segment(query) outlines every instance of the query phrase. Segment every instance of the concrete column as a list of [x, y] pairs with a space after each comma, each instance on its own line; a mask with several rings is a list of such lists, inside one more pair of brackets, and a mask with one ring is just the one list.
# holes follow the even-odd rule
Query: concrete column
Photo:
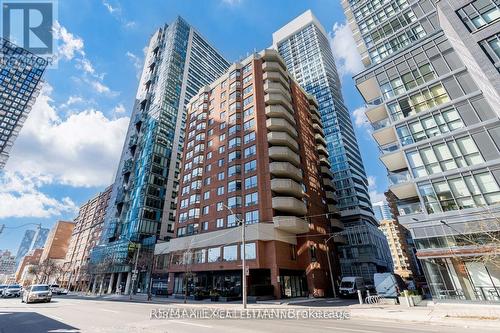
[[92, 290], [92, 294], [95, 294], [97, 290], [97, 275], [94, 275], [93, 277]]
[[115, 273], [111, 273], [110, 275], [110, 279], [108, 287], [107, 293], [110, 294], [113, 292], [113, 288]]
[[124, 292], [127, 296], [130, 292], [131, 282], [131, 274], [133, 273], [129, 272], [125, 274], [127, 274], [127, 275], [125, 287], [125, 290]]
[[104, 284], [104, 274], [101, 278], [99, 290], [99, 295], [102, 295], [103, 294]]
[[119, 271], [118, 275], [115, 291], [116, 293], [120, 293], [120, 288], [122, 281], [122, 274], [124, 273], [120, 272]]

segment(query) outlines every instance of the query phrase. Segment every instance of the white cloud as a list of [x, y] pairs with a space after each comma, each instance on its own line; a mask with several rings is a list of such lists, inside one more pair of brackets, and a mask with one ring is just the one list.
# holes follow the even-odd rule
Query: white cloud
[[353, 37], [352, 32], [347, 23], [341, 24], [335, 23], [333, 27], [333, 31], [331, 35], [331, 48], [336, 61], [338, 71], [341, 78], [345, 75], [353, 75], [358, 73], [363, 70], [364, 67], [357, 49], [355, 41]]
[[66, 28], [60, 25], [60, 23], [56, 21], [53, 28], [54, 38], [61, 41], [58, 47], [57, 54], [58, 58], [62, 57], [66, 60], [72, 60], [76, 54], [83, 56], [85, 56], [84, 47], [84, 43], [83, 39], [68, 32]]
[[84, 58], [82, 59], [77, 59], [77, 61], [76, 68], [79, 69], [83, 70], [85, 73], [94, 74], [95, 74], [95, 70], [92, 64], [88, 59]]
[[132, 63], [136, 71], [136, 76], [139, 80], [142, 72], [143, 64], [144, 60], [136, 55], [129, 51], [128, 52], [127, 50], [126, 55], [131, 63]]
[[45, 85], [36, 101], [30, 114], [15, 144], [5, 169], [11, 172], [31, 173], [44, 175], [56, 183], [74, 186], [104, 186], [110, 184], [116, 170], [129, 121], [129, 117], [122, 117], [114, 119], [107, 119], [102, 112], [91, 108], [74, 112], [65, 119], [60, 117], [50, 96], [52, 90], [49, 85]]
[[102, 1], [103, 5], [107, 10], [117, 21], [121, 23], [123, 27], [128, 28], [133, 28], [136, 26], [136, 22], [126, 19], [123, 13], [123, 11], [121, 5], [117, 0], [113, 1], [115, 3], [113, 4], [112, 4], [108, 1], [104, 0]]
[[372, 203], [383, 201], [385, 202], [386, 200], [384, 193], [381, 193], [377, 191], [377, 187], [376, 178], [375, 176], [369, 176], [367, 177], [368, 183], [368, 187], [370, 198]]
[[72, 96], [74, 95], [70, 96], [69, 96], [68, 100], [64, 103], [60, 105], [60, 108], [66, 108], [71, 106], [75, 104], [78, 104], [84, 102], [84, 100], [82, 97], [78, 96]]
[[124, 108], [123, 104], [120, 104], [116, 106], [113, 110], [114, 113], [119, 113], [117, 114], [125, 113], [126, 111], [125, 106]]
[[368, 123], [368, 120], [365, 113], [366, 109], [365, 105], [357, 108], [352, 112], [352, 115], [354, 119], [355, 126], [359, 128], [367, 127]]
[[39, 191], [39, 187], [51, 180], [47, 177], [38, 175], [7, 172], [0, 173], [0, 201], [3, 205], [0, 205], [0, 219], [6, 218], [19, 217], [48, 218], [46, 217], [58, 216], [64, 213], [76, 213], [78, 209], [76, 205], [70, 198], [66, 197], [59, 199], [53, 198]]

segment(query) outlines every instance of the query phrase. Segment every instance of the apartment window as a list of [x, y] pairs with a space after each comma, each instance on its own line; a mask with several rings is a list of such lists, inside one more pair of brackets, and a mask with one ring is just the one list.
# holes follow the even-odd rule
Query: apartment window
[[204, 231], [208, 230], [208, 223], [209, 222], [205, 221], [201, 223], [202, 229]]
[[258, 204], [258, 192], [253, 192], [255, 193], [246, 194], [245, 197], [245, 206], [249, 206]]
[[224, 226], [224, 219], [222, 218], [218, 218], [216, 221], [216, 227], [219, 228], [223, 228]]
[[204, 191], [204, 200], [208, 200], [210, 197], [210, 191], [206, 191], [205, 193]]
[[221, 146], [218, 148], [218, 152], [221, 154], [225, 152], [225, 146]]
[[480, 28], [500, 18], [500, 5], [498, 0], [476, 0], [463, 7], [457, 11], [458, 16], [460, 17], [462, 21], [471, 32], [475, 31]]
[[228, 149], [231, 149], [237, 147], [241, 145], [241, 139], [240, 137], [236, 137], [234, 138], [229, 140], [228, 145]]
[[224, 122], [222, 122], [219, 126], [220, 130], [222, 130], [226, 127], [226, 123]]
[[241, 74], [239, 70], [234, 70], [236, 71], [231, 72], [229, 76], [229, 80], [231, 80], [235, 78], [240, 76]]
[[244, 157], [246, 158], [252, 156], [256, 154], [256, 147], [257, 146], [253, 145], [252, 146], [245, 148], [244, 153]]
[[418, 187], [428, 214], [469, 208], [480, 207], [487, 205], [493, 205], [500, 202], [500, 189], [494, 178], [489, 171], [472, 175], [467, 174], [451, 179], [429, 183], [420, 184]]
[[253, 86], [251, 85], [247, 86], [243, 91], [243, 95], [245, 95], [251, 93], [253, 90]]
[[497, 68], [500, 72], [500, 34], [497, 34], [493, 36], [480, 42], [481, 47], [490, 59], [492, 62]]
[[419, 177], [431, 175], [437, 173], [455, 169], [479, 164], [485, 162], [479, 151], [473, 139], [469, 136], [450, 141], [443, 143], [438, 143], [428, 147], [419, 148], [418, 150], [408, 152], [407, 157], [414, 177]]
[[429, 88], [426, 88], [419, 92], [408, 97], [403, 98], [387, 105], [390, 114], [393, 121], [396, 121], [427, 110], [447, 102], [450, 100], [445, 88], [440, 83]]
[[204, 185], [207, 186], [211, 184], [211, 177], [208, 177], [204, 179]]
[[316, 262], [317, 260], [317, 256], [316, 247], [314, 246], [310, 246], [310, 254], [311, 260], [312, 262]]
[[200, 214], [200, 209], [198, 208], [193, 208], [188, 211], [188, 218], [199, 218]]
[[236, 134], [241, 130], [241, 126], [239, 125], [234, 125], [230, 127], [229, 128], [228, 135], [230, 136], [234, 134]]
[[228, 182], [228, 193], [241, 190], [241, 181], [239, 180], [236, 180]]
[[242, 200], [241, 196], [232, 196], [234, 197], [229, 197], [227, 201], [228, 202], [227, 206], [232, 209], [233, 208], [241, 207], [241, 204]]
[[388, 82], [381, 84], [380, 86], [383, 96], [386, 100], [403, 94], [407, 91], [426, 82], [433, 80], [437, 77], [433, 68], [430, 63], [428, 63], [419, 66], [419, 67], [408, 72], [400, 77], [394, 79]]
[[250, 172], [255, 171], [257, 167], [256, 160], [252, 160], [244, 164], [244, 172], [246, 173]]
[[220, 87], [223, 88], [225, 88], [227, 85], [227, 80], [225, 80], [222, 82], [221, 83]]
[[200, 202], [200, 195], [196, 194], [192, 195], [191, 195], [189, 200], [189, 204], [201, 203]]
[[[256, 259], [256, 244], [254, 243], [246, 243], [245, 246], [245, 259], [248, 260], [252, 260]], [[240, 245], [240, 249], [242, 256], [243, 254], [243, 247], [241, 243]]]
[[238, 225], [241, 220], [241, 214], [232, 214], [227, 216], [227, 226], [230, 227], [234, 227]]
[[206, 172], [210, 172], [211, 170], [212, 165], [210, 164], [209, 164], [205, 166], [205, 170]]
[[256, 137], [255, 132], [253, 132], [253, 131], [249, 133], [244, 136], [244, 143], [246, 144], [255, 140]]
[[220, 261], [221, 257], [221, 248], [219, 247], [215, 247], [217, 248], [209, 248], [208, 251], [208, 257], [207, 255], [208, 260], [206, 261], [211, 262], [216, 262]]
[[224, 159], [222, 158], [223, 159], [219, 159], [218, 162], [218, 167], [220, 167], [224, 166]]
[[244, 130], [249, 130], [253, 129], [255, 124], [255, 120], [253, 119], [251, 119], [249, 120], [245, 122], [244, 122], [243, 126]]
[[219, 142], [220, 142], [224, 141], [226, 136], [224, 135], [226, 134], [223, 134], [219, 135]]
[[237, 159], [240, 159], [241, 157], [241, 152], [239, 151], [234, 151], [230, 153], [229, 153], [228, 157], [228, 161], [229, 163]]
[[253, 106], [249, 108], [244, 111], [244, 116], [243, 114], [244, 119], [246, 119], [250, 117], [254, 114], [254, 108]]
[[290, 244], [290, 259], [294, 261], [297, 260], [297, 252], [296, 245], [292, 244]]
[[216, 210], [219, 211], [223, 211], [224, 209], [224, 203], [222, 202], [218, 202], [216, 205]]
[[255, 175], [256, 176], [248, 177], [245, 180], [245, 184], [244, 184], [245, 189], [249, 189], [252, 188], [257, 187], [257, 176]]
[[212, 152], [208, 152], [207, 155], [207, 160], [211, 159], [213, 155], [213, 153]]
[[222, 187], [218, 187], [217, 190], [217, 195], [222, 196], [220, 195], [224, 195], [224, 186], [220, 186]]
[[252, 81], [252, 75], [250, 75], [246, 76], [243, 80], [243, 84], [247, 84], [247, 83]]
[[209, 206], [204, 206], [202, 212], [203, 215], [208, 215], [209, 213]]
[[225, 176], [225, 173], [224, 172], [220, 172], [219, 174], [218, 172], [218, 180], [220, 181], [224, 180]]
[[252, 103], [253, 101], [253, 95], [252, 95], [248, 97], [243, 100], [243, 107], [245, 107]]
[[244, 68], [243, 66], [242, 73], [244, 74], [250, 72], [252, 68], [252, 64], [250, 63], [251, 64], [247, 64]]
[[237, 260], [237, 249], [238, 251], [237, 245], [232, 245], [228, 246], [224, 246], [223, 249], [223, 260], [226, 261], [233, 261]]
[[259, 211], [257, 210], [253, 210], [255, 211], [250, 211], [245, 213], [245, 223], [247, 224], [251, 224], [258, 223], [259, 221]]
[[[203, 249], [195, 251], [194, 256], [194, 263], [198, 264], [201, 263], [205, 263], [206, 257], [206, 253], [207, 253], [206, 249]], [[206, 223], [208, 222], [203, 222]]]
[[241, 165], [237, 164], [234, 165], [229, 167], [228, 170], [228, 177], [233, 177], [233, 176], [241, 174]]

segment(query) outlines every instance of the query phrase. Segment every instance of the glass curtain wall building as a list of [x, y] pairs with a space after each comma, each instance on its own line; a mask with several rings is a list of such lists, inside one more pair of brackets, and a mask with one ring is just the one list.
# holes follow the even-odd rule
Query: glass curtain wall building
[[[378, 224], [374, 217], [368, 192], [367, 179], [349, 113], [345, 106], [341, 92], [341, 85], [326, 31], [309, 9], [273, 34], [273, 46], [284, 59], [290, 73], [305, 90], [317, 98], [324, 128], [331, 169], [333, 173], [339, 210], [345, 227], [344, 234], [348, 240], [359, 240], [346, 246], [339, 247], [342, 276], [358, 275], [372, 281], [374, 273], [387, 270], [391, 265], [391, 257], [385, 253], [389, 252], [385, 237], [377, 228]], [[382, 247], [388, 251], [379, 251]]]
[[443, 0], [439, 1], [381, 0], [360, 1], [356, 0], [342, 0], [344, 9], [366, 69], [355, 77], [356, 84], [367, 104], [366, 116], [373, 126], [373, 136], [380, 148], [381, 160], [387, 169], [391, 193], [395, 196], [399, 222], [411, 230], [431, 293], [437, 299], [451, 298], [475, 300], [500, 300], [500, 272], [498, 265], [499, 257], [492, 252], [492, 242], [500, 232], [500, 125], [499, 112], [500, 108], [497, 35], [500, 30], [500, 12], [498, 0]]
[[157, 240], [169, 240], [172, 236], [178, 186], [179, 167], [183, 140], [183, 129], [185, 125], [185, 105], [198, 91], [201, 87], [211, 82], [227, 70], [229, 64], [199, 33], [179, 16], [174, 22], [159, 29], [151, 37], [128, 131], [105, 220], [105, 224], [100, 244], [92, 253], [91, 258], [95, 277], [100, 274], [100, 281], [94, 280], [94, 289], [97, 282], [109, 291], [119, 287], [128, 292], [131, 285], [131, 268], [137, 261], [139, 274], [135, 275], [139, 283], [138, 287], [142, 289], [147, 280], [145, 273], [149, 264], [147, 258]]
[[40, 91], [40, 81], [47, 65], [47, 61], [16, 45], [3, 38], [0, 38], [0, 170], [4, 167], [6, 163], [14, 142], [18, 135]]

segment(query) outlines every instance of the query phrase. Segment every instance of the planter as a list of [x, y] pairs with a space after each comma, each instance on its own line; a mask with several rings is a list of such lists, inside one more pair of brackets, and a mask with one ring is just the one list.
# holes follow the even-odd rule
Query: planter
[[[411, 295], [413, 296], [409, 296], [410, 302], [410, 304], [417, 305], [422, 302], [422, 296], [420, 295]], [[403, 296], [399, 296], [398, 299], [400, 305], [404, 305], [407, 306], [407, 301], [405, 297]]]

